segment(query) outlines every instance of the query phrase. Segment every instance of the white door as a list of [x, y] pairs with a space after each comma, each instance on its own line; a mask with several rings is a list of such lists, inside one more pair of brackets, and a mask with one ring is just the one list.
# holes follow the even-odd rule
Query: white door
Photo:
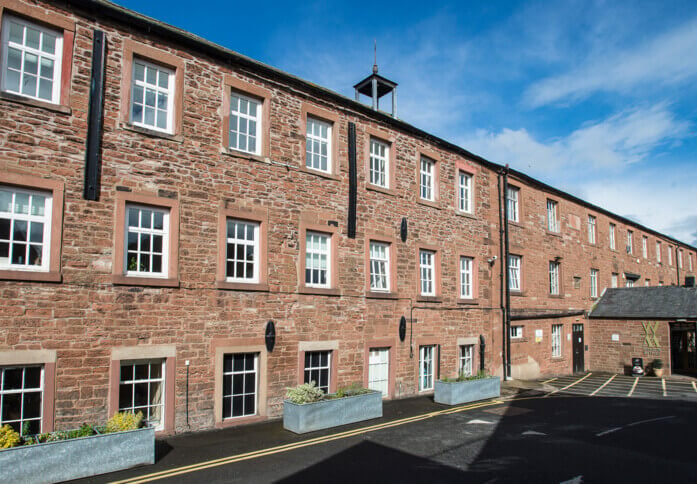
[[368, 385], [370, 389], [382, 392], [384, 398], [388, 396], [389, 380], [389, 348], [374, 348], [370, 350], [369, 357], [369, 368]]

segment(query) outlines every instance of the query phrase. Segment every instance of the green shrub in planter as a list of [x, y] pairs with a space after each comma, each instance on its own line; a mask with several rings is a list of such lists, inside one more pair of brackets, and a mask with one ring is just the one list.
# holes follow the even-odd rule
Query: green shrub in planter
[[324, 393], [321, 389], [317, 388], [315, 382], [311, 381], [310, 383], [301, 384], [292, 388], [287, 388], [286, 399], [296, 404], [303, 404], [315, 402], [322, 400], [324, 397]]

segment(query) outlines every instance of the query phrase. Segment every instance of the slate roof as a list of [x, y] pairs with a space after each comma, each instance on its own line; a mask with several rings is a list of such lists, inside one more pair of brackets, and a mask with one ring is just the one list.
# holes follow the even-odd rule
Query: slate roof
[[591, 311], [589, 317], [593, 319], [697, 319], [697, 287], [656, 286], [652, 287], [614, 288], [607, 289]]

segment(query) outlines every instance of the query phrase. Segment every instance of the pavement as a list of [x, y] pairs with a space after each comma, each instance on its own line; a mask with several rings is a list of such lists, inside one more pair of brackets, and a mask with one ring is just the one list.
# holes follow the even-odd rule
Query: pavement
[[501, 398], [469, 405], [449, 407], [434, 403], [428, 396], [385, 402], [383, 418], [299, 436], [284, 430], [279, 420], [242, 427], [180, 435], [157, 442], [157, 464], [89, 479], [83, 482], [221, 482], [415, 482], [419, 481], [528, 482], [697, 482], [697, 469], [691, 444], [697, 434], [697, 392], [690, 381], [677, 384], [673, 379], [635, 378], [618, 375], [590, 373], [535, 381], [504, 382]]

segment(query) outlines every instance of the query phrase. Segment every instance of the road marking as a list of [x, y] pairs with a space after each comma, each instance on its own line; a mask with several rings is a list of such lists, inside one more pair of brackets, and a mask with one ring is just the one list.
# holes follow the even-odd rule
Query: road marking
[[636, 376], [633, 384], [628, 394], [627, 393], [627, 397], [631, 397], [634, 392], [639, 380], [638, 376], [637, 378]]
[[495, 423], [494, 422], [482, 420], [480, 419], [474, 419], [469, 421], [468, 420], [467, 424], [486, 424], [490, 425]]
[[[542, 384], [547, 384], [554, 381], [558, 379], [558, 377], [554, 377], [556, 378], [552, 378], [548, 380], [542, 382]], [[697, 387], [696, 390], [697, 392]], [[694, 382], [693, 383], [694, 385]]]
[[612, 428], [602, 432], [595, 435], [598, 437], [603, 436], [620, 430], [624, 428], [632, 427], [637, 425], [665, 420], [675, 418], [675, 416], [665, 416], [667, 417], [662, 417], [634, 422], [621, 427]]
[[545, 398], [557, 393], [558, 392], [568, 389], [581, 382], [592, 375], [592, 373], [589, 373], [572, 383], [562, 388], [560, 388], [546, 395], [542, 398]]
[[596, 434], [596, 436], [603, 436], [617, 431], [622, 429], [622, 427], [616, 427]]
[[233, 463], [297, 449], [354, 436], [428, 419], [441, 415], [445, 415], [505, 403], [501, 400], [493, 400], [487, 402], [479, 403], [455, 408], [436, 411], [392, 421], [307, 440], [259, 450], [198, 463], [167, 470], [139, 476], [114, 482], [113, 484], [130, 484], [143, 483], [207, 469]]
[[564, 481], [563, 481], [559, 484], [579, 484], [583, 483], [583, 475], [579, 475], [579, 476], [574, 477], [571, 479]]
[[590, 394], [590, 396], [594, 396], [613, 380], [617, 375], [612, 375], [609, 379], [594, 391]]
[[697, 383], [696, 385], [695, 381], [690, 382], [692, 383], [692, 387], [694, 388], [695, 392], [697, 392]]
[[548, 434], [536, 431], [529, 430], [524, 432], [520, 435], [526, 435], [541, 436], [545, 436]]
[[663, 396], [666, 397], [667, 395], [666, 383], [665, 378], [663, 378], [661, 379], [662, 383]]

